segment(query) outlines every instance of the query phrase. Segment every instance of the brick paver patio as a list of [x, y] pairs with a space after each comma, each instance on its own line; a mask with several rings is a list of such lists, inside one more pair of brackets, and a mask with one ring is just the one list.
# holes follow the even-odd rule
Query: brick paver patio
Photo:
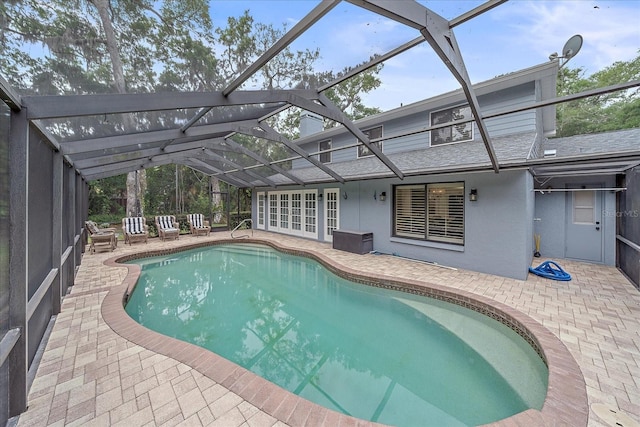
[[[205, 352], [188, 365], [151, 349], [158, 343], [152, 342], [145, 348], [116, 333], [103, 317], [103, 303], [112, 288], [122, 286], [129, 269], [103, 264], [107, 259], [132, 253], [173, 247], [229, 237], [227, 232], [204, 237], [182, 236], [177, 241], [154, 239], [131, 246], [120, 243], [115, 251], [84, 255], [74, 286], [65, 298], [41, 359], [29, 396], [29, 409], [19, 417], [18, 426], [93, 425], [151, 426], [156, 425], [195, 425], [259, 427], [294, 425], [357, 425], [353, 419], [317, 409], [305, 403], [294, 403], [286, 394], [266, 396], [260, 409], [240, 396], [251, 386], [258, 390], [251, 400], [260, 400], [261, 382], [253, 377], [235, 378], [228, 383], [214, 381], [197, 359], [210, 357]], [[276, 234], [256, 231], [254, 237], [273, 241], [284, 246], [315, 251], [322, 254], [336, 264], [373, 275], [385, 274], [399, 279], [424, 280], [434, 284], [462, 290], [499, 302], [529, 316], [544, 326], [563, 342], [577, 363], [584, 377], [589, 406], [588, 425], [594, 427], [615, 425], [610, 417], [625, 419], [625, 426], [640, 425], [640, 294], [616, 268], [564, 260], [558, 261], [574, 278], [569, 282], [556, 282], [531, 275], [525, 282], [469, 271], [450, 269], [390, 256], [358, 255], [334, 250], [327, 244]], [[215, 364], [220, 369], [228, 369], [231, 376], [242, 372], [221, 362]], [[530, 417], [530, 424], [542, 418]], [[610, 412], [604, 418], [602, 408]]]

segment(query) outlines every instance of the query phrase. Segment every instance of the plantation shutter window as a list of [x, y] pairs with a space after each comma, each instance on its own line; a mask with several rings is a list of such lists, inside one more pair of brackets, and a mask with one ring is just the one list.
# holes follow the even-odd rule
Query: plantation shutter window
[[464, 183], [436, 183], [432, 184], [404, 185], [394, 187], [394, 236], [456, 244], [464, 244]]
[[425, 238], [425, 206], [426, 202], [424, 185], [418, 185], [414, 186], [399, 186], [395, 188], [395, 234], [399, 236], [421, 238]]
[[428, 196], [427, 207], [427, 239], [430, 240], [462, 244], [464, 241], [464, 186], [460, 183], [449, 183], [445, 184], [427, 184]]

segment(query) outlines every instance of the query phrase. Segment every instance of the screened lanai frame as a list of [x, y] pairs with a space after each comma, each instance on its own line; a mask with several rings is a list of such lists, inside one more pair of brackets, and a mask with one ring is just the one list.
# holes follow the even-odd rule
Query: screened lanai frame
[[[502, 4], [507, 0], [491, 0], [451, 20], [447, 20], [418, 3], [409, 1], [355, 0], [344, 1], [416, 30], [418, 36], [323, 86], [306, 90], [241, 90], [242, 85], [261, 68], [334, 8], [341, 0], [323, 0], [224, 89], [216, 92], [125, 94], [62, 96], [21, 96], [0, 75], [0, 95], [4, 103], [0, 111], [8, 128], [0, 127], [0, 136], [8, 155], [1, 159], [3, 169], [9, 171], [2, 199], [8, 201], [8, 208], [1, 211], [1, 224], [10, 224], [8, 250], [2, 269], [6, 270], [9, 286], [0, 288], [0, 423], [24, 411], [39, 344], [45, 342], [49, 323], [60, 310], [62, 299], [73, 282], [84, 251], [83, 224], [88, 212], [88, 185], [90, 181], [166, 164], [182, 164], [240, 188], [267, 188], [279, 185], [306, 185], [321, 182], [346, 182], [331, 166], [320, 162], [318, 153], [308, 152], [269, 126], [269, 119], [290, 107], [306, 110], [343, 125], [360, 144], [366, 144], [390, 175], [402, 179], [406, 175], [365, 134], [323, 92], [345, 80], [419, 45], [426, 41], [459, 83], [469, 104], [493, 170], [498, 173], [500, 166], [484, 123], [485, 119], [613, 91], [640, 86], [638, 81], [531, 104], [514, 110], [482, 114], [453, 32], [454, 28]], [[239, 135], [266, 140], [281, 147], [279, 156], [254, 152], [244, 145]], [[302, 157], [322, 172], [309, 181], [289, 168], [287, 163]], [[421, 132], [465, 122], [457, 121], [424, 128]], [[269, 177], [276, 174], [289, 180], [274, 182]], [[118, 131], [112, 132], [114, 120], [119, 123]], [[153, 126], [135, 126], [142, 121]], [[385, 140], [403, 135], [385, 135]], [[67, 123], [79, 125], [83, 129], [71, 127]]]
[[[426, 41], [460, 84], [473, 114], [473, 118], [426, 127], [420, 132], [426, 132], [443, 127], [474, 121], [483, 142], [493, 170], [498, 173], [500, 165], [485, 125], [485, 119], [529, 109], [540, 108], [575, 98], [558, 99], [488, 115], [482, 114], [452, 29], [507, 1], [491, 0], [451, 20], [447, 20], [418, 3], [410, 1], [392, 2], [377, 0], [344, 0], [352, 4], [416, 30], [420, 36], [358, 67], [336, 80], [311, 90], [238, 90], [256, 72], [334, 8], [341, 0], [323, 0], [223, 90], [214, 92], [87, 95], [61, 96], [23, 96], [11, 104], [27, 109], [26, 119], [44, 133], [64, 158], [85, 180], [89, 181], [168, 164], [182, 164], [239, 188], [272, 188], [284, 185], [304, 185], [325, 182], [345, 183], [345, 179], [328, 164], [320, 163], [318, 152], [308, 152], [269, 125], [269, 119], [290, 108], [306, 110], [343, 125], [355, 137], [356, 145], [365, 144], [386, 168], [389, 175], [402, 179], [406, 174], [377, 147], [376, 142], [399, 137], [404, 135], [387, 135], [383, 138], [370, 140], [323, 92], [354, 76]], [[254, 139], [262, 139], [278, 146], [278, 157], [273, 157], [250, 150], [237, 137], [240, 133]], [[312, 181], [288, 169], [290, 162], [301, 157], [323, 172]], [[0, 91], [11, 92], [7, 84], [0, 79]], [[276, 174], [286, 178], [276, 183], [268, 177]], [[625, 89], [620, 85], [603, 89], [607, 91]], [[330, 151], [348, 149], [352, 146], [341, 146]]]
[[[216, 92], [89, 95], [65, 96], [25, 96], [15, 103], [27, 109], [27, 119], [49, 138], [71, 166], [87, 181], [103, 178], [161, 165], [175, 163], [185, 165], [237, 187], [272, 187], [277, 185], [268, 176], [278, 174], [288, 178], [292, 184], [304, 185], [309, 184], [289, 170], [287, 163], [296, 158], [303, 158], [324, 172], [326, 180], [344, 182], [344, 178], [318, 160], [317, 153], [306, 152], [268, 125], [269, 118], [291, 107], [313, 112], [343, 125], [353, 134], [359, 144], [365, 144], [393, 175], [403, 179], [404, 174], [382, 151], [378, 149], [356, 125], [322, 93], [328, 89], [357, 74], [427, 41], [460, 83], [477, 120], [478, 127], [494, 169], [499, 167], [453, 32], [452, 28], [499, 5], [507, 0], [493, 0], [449, 22], [416, 2], [348, 1], [352, 4], [415, 29], [420, 33], [418, 37], [353, 70], [335, 81], [311, 90], [273, 90], [247, 91], [238, 89], [263, 66], [339, 4], [340, 0], [323, 0], [223, 90]], [[233, 137], [238, 134], [267, 140], [280, 146], [280, 158], [272, 158], [250, 151]], [[119, 129], [114, 132], [114, 126], [102, 126], [117, 121]]]

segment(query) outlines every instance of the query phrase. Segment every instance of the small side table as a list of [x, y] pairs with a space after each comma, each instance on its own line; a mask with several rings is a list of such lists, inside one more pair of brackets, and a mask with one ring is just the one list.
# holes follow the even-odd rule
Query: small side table
[[90, 236], [91, 240], [90, 247], [90, 253], [96, 253], [96, 247], [108, 247], [111, 252], [117, 247], [117, 241], [116, 237], [115, 232], [99, 232], [101, 233], [96, 233]]

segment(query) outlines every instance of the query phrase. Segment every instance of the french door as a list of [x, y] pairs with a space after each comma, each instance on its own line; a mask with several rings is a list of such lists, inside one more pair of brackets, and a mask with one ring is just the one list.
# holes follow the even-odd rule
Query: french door
[[339, 228], [339, 189], [324, 189], [324, 196], [325, 203], [324, 208], [324, 240], [331, 243], [333, 239], [333, 231]]
[[317, 190], [305, 190], [303, 191], [291, 191], [269, 192], [268, 196], [269, 206], [269, 217], [268, 222], [269, 226], [269, 230], [287, 234], [303, 236], [317, 239], [318, 234], [317, 227]]

